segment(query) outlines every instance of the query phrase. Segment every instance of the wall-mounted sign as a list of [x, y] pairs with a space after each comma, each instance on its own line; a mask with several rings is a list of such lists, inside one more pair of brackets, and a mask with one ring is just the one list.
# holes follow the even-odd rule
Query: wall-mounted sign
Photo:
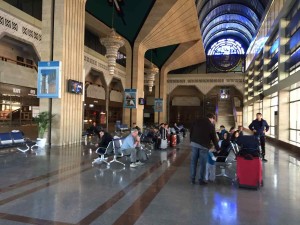
[[60, 98], [61, 96], [61, 62], [59, 61], [42, 61], [38, 63], [37, 92], [37, 97], [40, 98]]
[[154, 112], [163, 112], [163, 99], [157, 98], [155, 98], [154, 101]]
[[123, 107], [126, 108], [136, 108], [136, 107], [137, 97], [136, 99], [137, 94], [136, 89], [125, 89], [124, 100]]

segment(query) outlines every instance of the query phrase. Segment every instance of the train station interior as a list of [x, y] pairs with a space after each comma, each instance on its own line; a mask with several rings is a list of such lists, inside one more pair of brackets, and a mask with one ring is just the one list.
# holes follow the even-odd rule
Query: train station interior
[[[121, 225], [139, 224], [148, 225], [196, 225], [200, 224], [273, 225], [298, 225], [300, 220], [299, 208], [300, 194], [298, 190], [300, 183], [300, 0], [294, 0], [126, 0], [0, 0], [0, 224], [7, 225], [35, 224], [72, 225], [78, 224]], [[190, 181], [190, 172], [192, 152], [190, 132], [196, 121], [210, 114], [215, 114], [213, 125], [217, 133], [223, 125], [227, 131], [242, 131], [244, 135], [253, 135], [251, 124], [258, 112], [268, 124], [265, 133], [265, 161], [261, 160], [263, 184], [253, 189], [240, 187], [237, 183], [237, 156], [216, 166], [216, 179], [204, 185]], [[100, 154], [97, 147], [101, 140], [100, 131], [111, 135], [114, 140], [132, 135], [136, 127], [141, 138], [141, 151], [145, 156], [138, 167], [131, 166], [131, 156], [116, 153], [115, 141]], [[168, 141], [167, 148], [160, 147], [162, 137], [147, 139], [147, 134], [161, 134], [161, 123], [167, 131]]]

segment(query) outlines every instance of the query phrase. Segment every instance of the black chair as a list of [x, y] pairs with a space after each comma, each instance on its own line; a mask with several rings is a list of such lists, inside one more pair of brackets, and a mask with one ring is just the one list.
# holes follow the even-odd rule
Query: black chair
[[113, 141], [110, 141], [107, 147], [106, 148], [102, 147], [98, 147], [95, 152], [101, 157], [99, 159], [99, 157], [95, 159], [92, 163], [92, 167], [95, 164], [99, 164], [103, 162], [107, 164], [107, 166], [110, 166], [110, 162], [106, 161], [108, 160], [107, 156], [105, 159], [105, 156], [111, 154], [113, 151], [114, 150], [113, 145]]
[[234, 145], [230, 145], [228, 148], [228, 155], [226, 156], [217, 156], [216, 159], [216, 164], [215, 162], [216, 167], [220, 168], [221, 172], [215, 176], [218, 177], [225, 177], [230, 179], [233, 181], [234, 181], [234, 177], [233, 179], [226, 171], [226, 169], [230, 168], [232, 165], [236, 160], [236, 156], [235, 151], [232, 146]]
[[123, 141], [122, 139], [115, 139], [112, 141], [113, 145], [114, 157], [112, 161], [109, 162], [110, 164], [114, 162], [118, 163], [124, 166], [125, 168], [125, 164], [118, 160], [117, 158], [122, 157], [124, 156], [123, 151], [122, 153], [121, 148]]

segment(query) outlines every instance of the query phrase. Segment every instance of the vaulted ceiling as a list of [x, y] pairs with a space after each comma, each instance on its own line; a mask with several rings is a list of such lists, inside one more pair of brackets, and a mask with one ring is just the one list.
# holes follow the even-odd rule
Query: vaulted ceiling
[[[86, 5], [86, 11], [108, 26], [108, 27], [112, 27], [112, 18], [113, 20], [113, 26], [119, 34], [126, 38], [132, 46], [137, 37], [152, 8], [156, 1], [154, 0], [141, 0], [143, 1], [135, 0], [117, 0], [118, 5], [121, 10], [118, 11], [116, 6], [113, 12], [112, 1], [110, 0], [87, 0]], [[174, 51], [178, 45], [176, 44], [154, 49], [152, 55], [152, 62], [160, 68]], [[146, 54], [146, 58], [151, 61], [151, 55], [149, 50]]]
[[[178, 56], [176, 62], [172, 67], [177, 68], [182, 64], [182, 66], [188, 66], [188, 59], [192, 59], [187, 54], [194, 56], [202, 56], [197, 60], [192, 60], [191, 63], [199, 63], [205, 60], [204, 48], [207, 53], [209, 47], [215, 42], [222, 38], [233, 38], [240, 42], [246, 50], [256, 34], [261, 20], [268, 4], [270, 0], [165, 0], [87, 0], [86, 7], [86, 11], [109, 27], [114, 27], [118, 33], [128, 40], [132, 46], [148, 24], [149, 18], [154, 16], [151, 21], [159, 20], [155, 28], [149, 31], [149, 35], [145, 36], [143, 43], [151, 49], [152, 53], [148, 50], [145, 57], [150, 61], [152, 56], [152, 62], [161, 68], [167, 62], [171, 63], [169, 59], [176, 53]], [[191, 46], [189, 51], [185, 51], [185, 57], [180, 57], [177, 50], [183, 43], [185, 48]], [[198, 12], [198, 25], [199, 34], [195, 35], [195, 29], [191, 24], [195, 23], [192, 18], [196, 18]], [[158, 13], [153, 13], [153, 11], [160, 11], [165, 12], [166, 17], [154, 17]], [[197, 45], [193, 44], [185, 44], [185, 42], [201, 40]], [[195, 10], [195, 16], [191, 15], [192, 10], [190, 8], [191, 2]], [[184, 29], [177, 33], [175, 28], [182, 26]], [[174, 40], [175, 35], [184, 37], [180, 39], [177, 36]], [[114, 11], [111, 3], [114, 1]], [[180, 64], [179, 59], [185, 61]], [[180, 10], [182, 13], [175, 13]]]
[[246, 51], [256, 33], [259, 25], [269, 1], [270, 0], [196, 0], [197, 10], [198, 11], [199, 23], [203, 39], [203, 43], [207, 53], [209, 47], [218, 40], [222, 38], [233, 38], [239, 41], [243, 46]]

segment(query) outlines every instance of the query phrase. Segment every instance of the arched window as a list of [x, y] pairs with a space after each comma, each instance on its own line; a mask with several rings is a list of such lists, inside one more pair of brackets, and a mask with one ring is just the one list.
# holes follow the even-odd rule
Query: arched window
[[243, 55], [245, 54], [244, 48], [242, 46], [239, 42], [232, 39], [221, 39], [213, 44], [210, 48], [208, 52], [208, 55], [230, 55], [234, 54]]

